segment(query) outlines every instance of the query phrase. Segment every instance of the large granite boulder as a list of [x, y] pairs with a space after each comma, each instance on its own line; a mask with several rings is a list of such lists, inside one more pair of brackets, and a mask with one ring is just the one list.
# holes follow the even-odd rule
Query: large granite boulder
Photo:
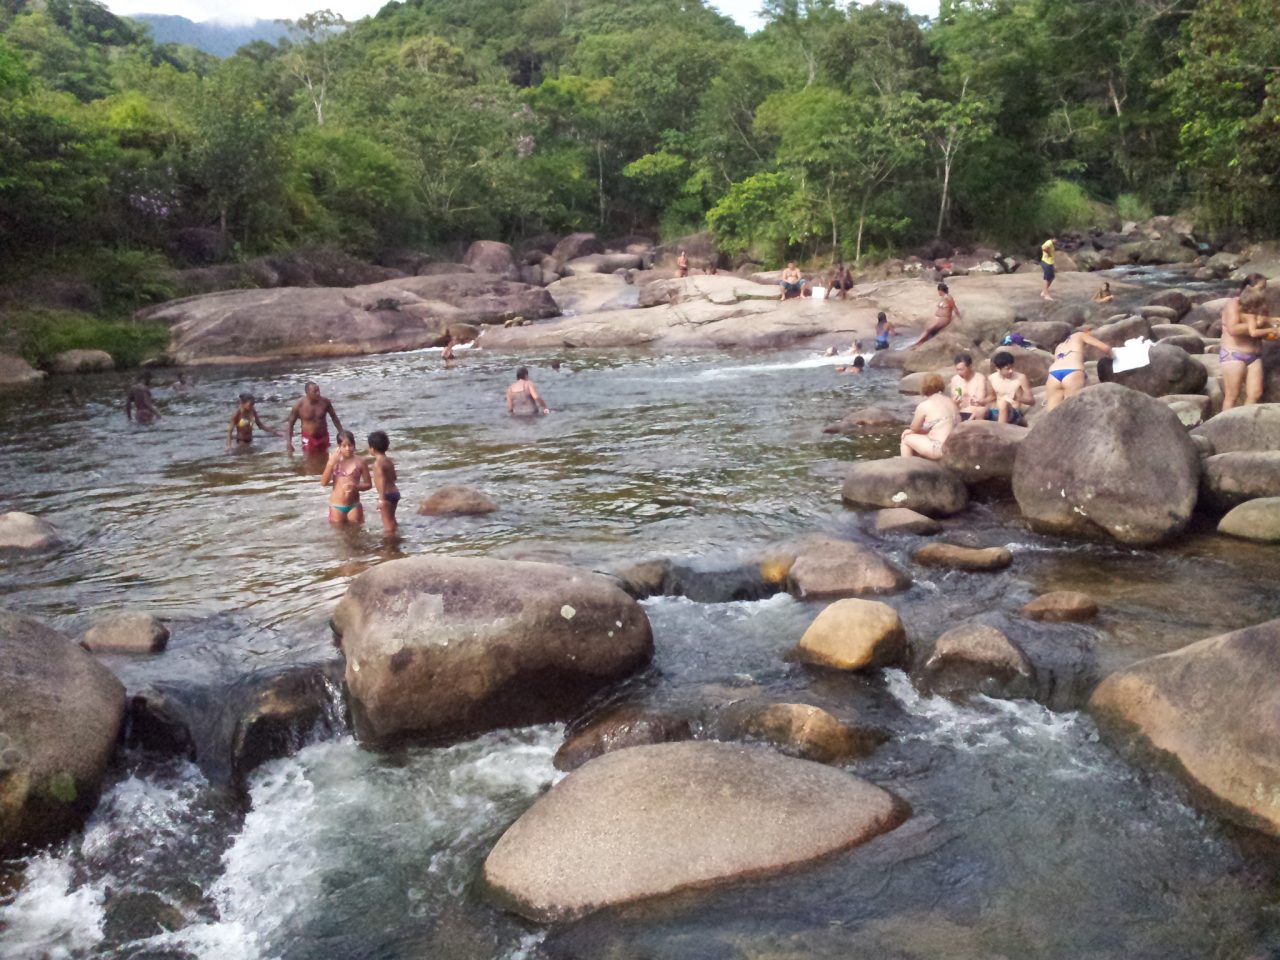
[[877, 508], [904, 507], [929, 516], [945, 517], [962, 511], [968, 504], [968, 491], [963, 481], [955, 474], [938, 463], [916, 457], [895, 457], [883, 460], [856, 462], [847, 472], [841, 493], [846, 506], [858, 508]]
[[637, 306], [637, 290], [622, 277], [597, 273], [570, 277], [552, 282], [546, 288], [560, 310], [564, 315], [578, 315], [610, 310], [624, 309]]
[[[997, 352], [1006, 352], [1014, 358], [1014, 370], [1027, 376], [1030, 383], [1033, 387], [1044, 385], [1048, 378], [1048, 371], [1054, 360], [1054, 355], [1046, 349], [1028, 348], [1012, 345], [1001, 346]], [[989, 358], [979, 364], [979, 371], [990, 377], [995, 373], [993, 361]]]
[[1233, 821], [1280, 837], [1280, 620], [1273, 621], [1200, 641], [1170, 653], [1144, 660], [1107, 677], [1094, 691], [1088, 706], [1104, 735], [1127, 750], [1164, 762], [1192, 786], [1194, 796]]
[[942, 465], [953, 472], [972, 488], [995, 486], [1007, 487], [1012, 478], [1014, 465], [1019, 446], [1029, 433], [1028, 428], [992, 421], [969, 420], [962, 423], [953, 431], [943, 445]]
[[912, 581], [905, 572], [869, 548], [857, 543], [825, 537], [810, 537], [797, 544], [787, 575], [787, 584], [791, 593], [801, 598], [818, 599], [879, 595], [896, 592], [907, 588]]
[[1099, 362], [1098, 374], [1102, 381], [1116, 383], [1155, 397], [1168, 395], [1197, 393], [1204, 387], [1207, 380], [1207, 372], [1204, 366], [1196, 362], [1185, 350], [1166, 342], [1152, 344], [1149, 354], [1149, 364], [1119, 373], [1112, 372], [1110, 358], [1105, 358]]
[[112, 356], [107, 351], [92, 349], [74, 349], [61, 352], [51, 358], [48, 365], [50, 372], [57, 374], [71, 374], [107, 371], [113, 370], [115, 366]]
[[1204, 460], [1201, 482], [1201, 503], [1205, 507], [1222, 513], [1249, 500], [1261, 498], [1280, 497], [1280, 450], [1266, 451], [1235, 451], [1213, 455]]
[[1218, 525], [1218, 533], [1263, 543], [1280, 543], [1280, 497], [1266, 497], [1246, 501], [1230, 510], [1221, 520]]
[[23, 358], [13, 355], [0, 353], [0, 385], [22, 384], [41, 380], [46, 376], [45, 372], [34, 368]]
[[9, 550], [35, 551], [55, 548], [63, 542], [54, 526], [43, 519], [33, 515], [16, 511], [0, 514], [0, 549]]
[[480, 240], [472, 243], [464, 257], [463, 263], [476, 273], [503, 277], [509, 280], [519, 280], [519, 273], [512, 248], [508, 245], [500, 242]]
[[47, 842], [74, 828], [93, 807], [120, 731], [125, 711], [125, 689], [113, 675], [70, 639], [32, 619], [0, 611], [0, 856], [17, 853], [26, 845]]
[[405, 277], [363, 286], [344, 288], [281, 287], [270, 289], [230, 290], [172, 301], [144, 310], [138, 315], [171, 324], [170, 354], [181, 363], [354, 355], [413, 349], [445, 343], [451, 324], [498, 324], [518, 316], [533, 319], [557, 316], [560, 310], [545, 289], [486, 274], [453, 273], [444, 275]]
[[573, 260], [593, 254], [603, 254], [605, 250], [603, 244], [594, 233], [586, 232], [578, 232], [570, 235], [560, 240], [549, 255], [561, 265]]
[[1086, 390], [1040, 418], [1018, 449], [1013, 476], [1013, 491], [1022, 513], [1032, 527], [1043, 532], [1091, 537], [1103, 535], [1127, 544], [1150, 545], [1171, 537], [1185, 528], [1197, 501], [1201, 459], [1181, 422], [1165, 403], [1116, 384], [1102, 384]]
[[1280, 404], [1259, 404], [1236, 407], [1217, 414], [1192, 431], [1193, 436], [1205, 438], [1211, 444], [1213, 452], [1221, 454], [1237, 451], [1260, 451], [1280, 449]]
[[438, 741], [469, 736], [491, 729], [565, 719], [608, 684], [626, 677], [649, 661], [653, 650], [651, 627], [641, 607], [609, 578], [562, 565], [462, 557], [422, 556], [380, 564], [355, 579], [335, 611], [332, 622], [346, 658], [346, 681], [357, 735], [368, 743], [384, 745], [413, 740]]
[[500, 838], [484, 864], [484, 878], [494, 895], [508, 908], [539, 923], [569, 920], [602, 908], [694, 888], [716, 886], [794, 868], [864, 842], [901, 824], [911, 813], [905, 803], [884, 790], [833, 767], [783, 756], [768, 748], [705, 742], [687, 742], [637, 747], [610, 753], [580, 767], [545, 794]]

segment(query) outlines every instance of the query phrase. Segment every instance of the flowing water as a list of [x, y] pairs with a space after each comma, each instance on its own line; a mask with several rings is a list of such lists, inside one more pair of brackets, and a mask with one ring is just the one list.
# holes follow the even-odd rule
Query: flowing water
[[[810, 671], [784, 656], [822, 607], [783, 595], [711, 604], [669, 595], [644, 601], [657, 642], [654, 668], [611, 697], [665, 710], [751, 698], [812, 703], [845, 720], [885, 728], [889, 742], [848, 769], [901, 794], [916, 812], [900, 830], [795, 874], [604, 913], [565, 928], [537, 929], [491, 907], [477, 879], [494, 840], [559, 775], [550, 762], [564, 732], [558, 725], [500, 732], [452, 747], [373, 755], [330, 723], [297, 753], [254, 770], [243, 797], [212, 786], [192, 764], [129, 753], [81, 837], [0, 872], [0, 956], [315, 960], [322, 958], [851, 958], [1264, 958], [1280, 950], [1274, 849], [1196, 812], [1177, 783], [1126, 764], [1101, 742], [1084, 714], [980, 699], [964, 705], [919, 696], [901, 671], [864, 679]], [[813, 355], [571, 355], [556, 373], [545, 356], [508, 357], [475, 350], [447, 370], [433, 351], [299, 365], [198, 370], [189, 391], [156, 390], [163, 418], [151, 427], [128, 425], [121, 411], [122, 376], [69, 379], [8, 396], [0, 415], [2, 507], [39, 513], [58, 525], [69, 545], [50, 556], [5, 559], [0, 578], [6, 606], [75, 632], [106, 611], [143, 608], [181, 624], [230, 613], [254, 629], [236, 670], [328, 649], [327, 615], [353, 576], [377, 561], [426, 551], [566, 560], [602, 569], [654, 557], [675, 557], [714, 583], [768, 544], [816, 530], [862, 540], [909, 566], [910, 538], [874, 542], [863, 515], [841, 508], [838, 485], [845, 462], [896, 452], [896, 436], [853, 439], [823, 435], [822, 425], [867, 402], [902, 404], [889, 375], [844, 376]], [[1277, 552], [1197, 531], [1161, 551], [1070, 543], [1028, 534], [1008, 504], [977, 503], [947, 528], [977, 544], [1009, 544], [1016, 563], [996, 575], [915, 570], [917, 583], [893, 600], [919, 653], [949, 625], [971, 616], [1005, 617], [1045, 589], [1084, 588], [1105, 608], [1095, 627], [1049, 627], [1038, 642], [1083, 655], [1096, 672], [1280, 614]], [[264, 420], [280, 422], [307, 379], [317, 379], [356, 435], [387, 429], [404, 491], [401, 539], [385, 542], [373, 511], [366, 529], [338, 532], [327, 525], [318, 468], [262, 434], [251, 448], [225, 451], [222, 440], [239, 390], [255, 391]], [[487, 518], [416, 517], [415, 502], [446, 482], [482, 487], [501, 507]], [[507, 418], [501, 397], [517, 362], [527, 362], [553, 413], [530, 423]]]

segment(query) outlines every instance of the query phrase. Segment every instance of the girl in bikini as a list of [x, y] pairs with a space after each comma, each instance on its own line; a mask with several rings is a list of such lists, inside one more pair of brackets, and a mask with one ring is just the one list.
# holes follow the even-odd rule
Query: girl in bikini
[[925, 397], [917, 407], [911, 425], [901, 436], [900, 455], [904, 457], [918, 456], [933, 460], [941, 460], [943, 444], [960, 421], [959, 409], [953, 400], [944, 393], [944, 382], [939, 374], [930, 374], [923, 380], [922, 391]]
[[1232, 409], [1237, 403], [1243, 385], [1246, 405], [1260, 402], [1264, 387], [1264, 374], [1259, 337], [1274, 337], [1274, 331], [1270, 330], [1264, 291], [1266, 278], [1252, 279], [1252, 274], [1239, 297], [1228, 302], [1222, 313], [1222, 334], [1219, 350], [1219, 364], [1222, 375], [1224, 392], [1222, 411]]
[[364, 523], [364, 517], [358, 493], [372, 489], [373, 483], [367, 463], [356, 455], [354, 434], [347, 430], [343, 430], [338, 433], [339, 443], [337, 449], [331, 454], [321, 478], [322, 485], [333, 485], [328, 511], [328, 521], [333, 524]]
[[1094, 346], [1107, 356], [1111, 354], [1111, 346], [1091, 335], [1088, 328], [1081, 328], [1057, 346], [1054, 352], [1055, 357], [1049, 369], [1046, 385], [1046, 410], [1053, 410], [1066, 399], [1079, 393], [1083, 390], [1087, 382], [1084, 366], [1086, 345]]

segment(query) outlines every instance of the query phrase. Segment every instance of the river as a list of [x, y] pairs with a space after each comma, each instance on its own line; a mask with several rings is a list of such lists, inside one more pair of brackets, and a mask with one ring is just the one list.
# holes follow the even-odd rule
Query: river
[[[82, 836], [0, 873], [0, 955], [9, 958], [199, 958], [205, 960], [652, 958], [1147, 958], [1263, 957], [1280, 945], [1274, 881], [1280, 857], [1270, 844], [1198, 813], [1175, 781], [1128, 765], [1099, 741], [1090, 719], [1076, 711], [978, 699], [965, 706], [918, 695], [901, 671], [865, 678], [817, 673], [783, 658], [821, 607], [782, 595], [707, 603], [672, 595], [643, 601], [655, 631], [655, 667], [614, 698], [660, 708], [749, 697], [813, 703], [846, 720], [882, 726], [891, 740], [848, 769], [902, 795], [916, 811], [902, 829], [797, 873], [596, 915], [570, 927], [541, 930], [495, 910], [476, 880], [491, 843], [559, 774], [550, 763], [564, 731], [555, 725], [494, 733], [460, 745], [380, 756], [361, 749], [341, 727], [251, 774], [245, 800], [210, 786], [189, 762], [128, 755]], [[6, 606], [76, 633], [102, 612], [143, 609], [182, 624], [229, 612], [282, 636], [302, 655], [328, 647], [327, 617], [352, 577], [374, 562], [424, 551], [572, 561], [600, 569], [657, 556], [678, 558], [711, 595], [754, 551], [793, 535], [821, 530], [868, 542], [908, 567], [911, 538], [874, 541], [863, 515], [841, 508], [838, 491], [844, 463], [895, 451], [894, 436], [856, 440], [822, 434], [822, 425], [872, 401], [902, 404], [892, 374], [838, 375], [827, 360], [797, 351], [768, 355], [570, 354], [556, 373], [545, 356], [509, 357], [474, 349], [447, 370], [433, 351], [292, 365], [197, 369], [189, 391], [156, 390], [163, 418], [147, 428], [126, 423], [120, 401], [127, 379], [112, 375], [65, 380], [10, 395], [0, 413], [0, 470], [5, 508], [36, 512], [57, 524], [69, 545], [51, 556], [6, 560], [0, 575]], [[1084, 650], [1101, 671], [1280, 614], [1277, 551], [1220, 538], [1207, 526], [1158, 551], [1066, 542], [1027, 533], [1010, 504], [979, 502], [946, 526], [978, 545], [1007, 544], [1016, 562], [995, 575], [915, 570], [916, 584], [895, 599], [916, 650], [968, 616], [1007, 616], [1045, 589], [1086, 589], [1104, 608], [1096, 628], [1058, 627], [1045, 639]], [[236, 393], [253, 390], [265, 421], [279, 423], [307, 379], [316, 379], [358, 437], [385, 428], [402, 483], [402, 539], [385, 543], [374, 513], [363, 530], [330, 529], [315, 467], [261, 434], [251, 449], [223, 449]], [[501, 507], [485, 518], [419, 518], [416, 503], [445, 482], [480, 487]], [[501, 394], [523, 361], [554, 412], [531, 423], [507, 418]], [[137, 919], [163, 914], [182, 929], [157, 933]]]

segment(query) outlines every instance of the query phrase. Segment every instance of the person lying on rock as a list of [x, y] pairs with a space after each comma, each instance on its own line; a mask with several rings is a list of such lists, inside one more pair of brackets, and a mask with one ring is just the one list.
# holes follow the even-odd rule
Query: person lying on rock
[[1081, 327], [1054, 349], [1054, 359], [1050, 367], [1046, 384], [1046, 410], [1053, 410], [1066, 399], [1077, 394], [1083, 390], [1087, 382], [1084, 366], [1086, 345], [1093, 345], [1105, 355], [1111, 355], [1111, 346], [1091, 335], [1088, 327]]
[[805, 282], [795, 262], [791, 261], [784, 270], [780, 281], [781, 291], [778, 299], [780, 301], [794, 297], [801, 296]]
[[550, 411], [535, 387], [529, 379], [529, 368], [521, 366], [516, 372], [516, 381], [508, 387], [506, 394], [506, 402], [509, 413], [514, 416], [528, 416], [547, 415]]
[[1246, 405], [1259, 403], [1264, 389], [1264, 375], [1260, 337], [1274, 336], [1267, 314], [1265, 295], [1266, 278], [1252, 273], [1246, 281], [1239, 297], [1229, 300], [1222, 313], [1222, 335], [1219, 347], [1219, 363], [1223, 381], [1223, 412], [1237, 405], [1242, 385], [1244, 388]]
[[888, 349], [890, 345], [890, 337], [895, 331], [894, 325], [889, 321], [885, 312], [881, 311], [877, 316], [874, 345], [876, 351]]
[[938, 298], [934, 319], [911, 346], [917, 347], [931, 339], [948, 326], [953, 320], [961, 317], [961, 313], [946, 284], [940, 282], [937, 286]]
[[339, 445], [330, 456], [321, 477], [322, 485], [333, 487], [328, 508], [328, 519], [331, 524], [340, 525], [364, 522], [364, 515], [358, 493], [371, 489], [374, 485], [366, 461], [357, 455], [354, 435], [349, 430], [338, 431]]
[[401, 498], [396, 481], [396, 472], [394, 464], [386, 454], [389, 449], [389, 437], [384, 431], [376, 431], [368, 435], [367, 442], [373, 457], [371, 472], [374, 486], [378, 495], [378, 508], [383, 520], [384, 534], [394, 536], [397, 532], [396, 510]]
[[955, 373], [950, 382], [951, 394], [957, 405], [962, 420], [976, 419], [985, 419], [989, 405], [994, 402], [995, 397], [987, 377], [982, 373], [974, 371], [972, 355], [967, 352], [962, 352], [954, 356]]
[[227, 449], [231, 449], [234, 436], [235, 442], [242, 444], [253, 443], [253, 429], [255, 424], [262, 430], [275, 436], [280, 436], [279, 432], [263, 423], [255, 406], [256, 401], [253, 393], [243, 392], [239, 396], [238, 406], [231, 418], [226, 441]]
[[901, 434], [900, 455], [904, 457], [918, 456], [932, 460], [941, 460], [943, 445], [960, 420], [959, 409], [953, 400], [945, 394], [943, 380], [936, 372], [925, 376], [922, 386], [923, 399], [917, 406], [911, 425]]
[[343, 430], [340, 420], [331, 402], [322, 396], [318, 384], [308, 381], [304, 387], [304, 397], [297, 402], [292, 409], [287, 422], [287, 451], [293, 453], [293, 433], [295, 422], [301, 421], [301, 442], [303, 455], [321, 455], [328, 450], [330, 441], [325, 418], [331, 418], [336, 431], [341, 434]]
[[135, 420], [136, 410], [136, 421], [141, 424], [149, 423], [161, 416], [155, 405], [151, 390], [151, 373], [143, 371], [126, 396], [125, 410], [127, 419], [131, 421]]
[[1023, 410], [1035, 404], [1035, 398], [1028, 378], [1015, 370], [1013, 356], [1006, 351], [1000, 351], [991, 359], [996, 371], [989, 380], [994, 397], [994, 406], [987, 407], [986, 420], [1025, 426]]

